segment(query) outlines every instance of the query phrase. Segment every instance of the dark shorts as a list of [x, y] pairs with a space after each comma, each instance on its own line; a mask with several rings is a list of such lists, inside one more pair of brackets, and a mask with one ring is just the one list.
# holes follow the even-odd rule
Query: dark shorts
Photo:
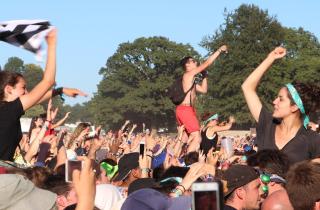
[[180, 105], [176, 107], [176, 119], [179, 125], [184, 125], [187, 132], [189, 134], [196, 131], [199, 131], [200, 129], [199, 121], [198, 121], [195, 110], [193, 107], [189, 106]]

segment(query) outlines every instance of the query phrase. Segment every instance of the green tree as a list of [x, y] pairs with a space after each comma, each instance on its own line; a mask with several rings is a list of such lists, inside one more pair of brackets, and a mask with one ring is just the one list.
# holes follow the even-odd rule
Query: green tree
[[106, 125], [109, 127], [119, 126], [126, 119], [139, 123], [145, 122], [150, 126], [157, 127], [162, 126], [166, 126], [170, 127], [175, 122], [174, 107], [168, 98], [165, 90], [171, 85], [174, 79], [182, 74], [181, 68], [179, 68], [179, 62], [184, 56], [191, 55], [199, 58], [199, 54], [189, 45], [179, 44], [171, 41], [163, 37], [153, 37], [149, 38], [138, 38], [132, 43], [122, 43], [115, 54], [108, 59], [105, 67], [100, 69], [100, 74], [104, 76], [98, 87], [98, 91], [90, 105], [91, 111], [95, 113], [95, 119], [98, 123]]
[[4, 70], [15, 72], [17, 72], [21, 74], [23, 74], [25, 70], [24, 68], [24, 64], [23, 60], [19, 59], [21, 58], [15, 57], [10, 57], [7, 62], [4, 66]]
[[[229, 47], [229, 53], [214, 66], [214, 74], [210, 74], [209, 79], [209, 97], [206, 97], [200, 105], [206, 104], [205, 110], [209, 110], [221, 113], [225, 116], [235, 114], [240, 124], [245, 125], [252, 125], [253, 120], [246, 104], [240, 87], [245, 78], [257, 67], [272, 49], [282, 44], [288, 48], [288, 56], [284, 59], [275, 63], [270, 71], [264, 76], [258, 89], [258, 93], [264, 104], [270, 107], [272, 102], [281, 86], [295, 79], [313, 81], [319, 81], [319, 63], [318, 59], [319, 53], [319, 42], [311, 33], [304, 31], [301, 27], [299, 30], [283, 27], [275, 18], [268, 15], [268, 11], [264, 11], [253, 5], [246, 5], [244, 4], [234, 11], [225, 14], [225, 21], [214, 35], [205, 37], [200, 44], [211, 52], [222, 44], [227, 44]], [[318, 74], [318, 78], [313, 76]]]
[[23, 75], [25, 80], [26, 80], [27, 86], [27, 90], [30, 91], [42, 80], [43, 75], [43, 71], [41, 67], [37, 65], [33, 64], [26, 64], [24, 68], [25, 70]]
[[24, 116], [24, 117], [28, 117], [30, 118], [38, 116], [41, 114], [46, 113], [45, 109], [39, 104], [40, 105], [36, 105], [27, 110]]

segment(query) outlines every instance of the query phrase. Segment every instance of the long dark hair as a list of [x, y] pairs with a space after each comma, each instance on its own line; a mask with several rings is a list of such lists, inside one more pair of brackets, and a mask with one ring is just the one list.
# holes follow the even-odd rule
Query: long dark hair
[[[314, 113], [320, 110], [320, 86], [313, 84], [309, 84], [300, 82], [296, 81], [298, 82], [293, 82], [292, 85], [294, 86], [298, 93], [303, 103], [303, 105], [305, 109], [306, 114], [309, 115], [310, 113]], [[295, 104], [290, 93], [288, 92], [288, 96], [291, 101], [291, 104]]]
[[19, 73], [15, 72], [5, 71], [0, 71], [0, 102], [3, 102], [5, 97], [5, 88], [7, 85], [11, 86], [15, 86], [18, 82], [20, 78], [23, 78], [23, 75]]

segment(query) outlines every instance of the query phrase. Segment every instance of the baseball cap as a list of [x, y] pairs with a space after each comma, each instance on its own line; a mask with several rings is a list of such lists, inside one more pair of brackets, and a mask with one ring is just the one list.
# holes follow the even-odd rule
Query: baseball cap
[[129, 195], [134, 192], [141, 189], [146, 188], [151, 188], [157, 186], [157, 184], [153, 178], [142, 178], [138, 179], [134, 181], [129, 185], [128, 190], [128, 195]]
[[0, 177], [0, 209], [13, 210], [49, 210], [53, 208], [55, 204], [57, 195], [51, 192], [38, 188], [29, 180], [25, 177], [21, 175], [15, 174], [2, 174]]
[[95, 206], [102, 210], [110, 210], [115, 203], [122, 199], [120, 191], [114, 186], [110, 184], [100, 184], [96, 186], [96, 191], [95, 200], [94, 202]]
[[129, 174], [131, 170], [136, 168], [139, 167], [139, 153], [129, 153], [127, 154], [126, 154], [122, 157], [121, 158], [118, 163], [118, 174], [114, 179], [113, 181], [121, 181], [125, 179]]
[[222, 177], [222, 180], [225, 180], [227, 183], [227, 187], [228, 189], [226, 193], [225, 192], [225, 197], [229, 195], [231, 193], [236, 189], [247, 184], [252, 181], [258, 178], [260, 173], [253, 168], [249, 166], [245, 165], [233, 165], [225, 171]]

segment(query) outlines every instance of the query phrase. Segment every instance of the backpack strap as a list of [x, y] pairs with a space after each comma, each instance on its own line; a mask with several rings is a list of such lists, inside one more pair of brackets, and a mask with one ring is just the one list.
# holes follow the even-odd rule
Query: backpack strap
[[[192, 90], [195, 85], [195, 78], [192, 85], [190, 88], [185, 94], [187, 94]], [[192, 107], [191, 93], [190, 95], [190, 104]]]

